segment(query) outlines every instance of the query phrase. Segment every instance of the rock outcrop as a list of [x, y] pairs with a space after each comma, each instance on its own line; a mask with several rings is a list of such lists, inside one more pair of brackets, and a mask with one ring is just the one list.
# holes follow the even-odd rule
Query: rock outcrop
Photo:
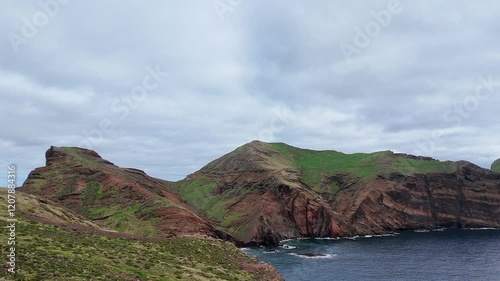
[[46, 153], [46, 166], [32, 171], [19, 191], [47, 198], [71, 210], [104, 227], [126, 233], [138, 235], [166, 237], [181, 235], [206, 236], [228, 239], [232, 238], [219, 229], [210, 221], [199, 214], [190, 206], [184, 203], [171, 189], [172, 183], [158, 179], [150, 177], [142, 171], [134, 169], [121, 168], [108, 161], [101, 158], [96, 152], [81, 148], [59, 147], [51, 147]]

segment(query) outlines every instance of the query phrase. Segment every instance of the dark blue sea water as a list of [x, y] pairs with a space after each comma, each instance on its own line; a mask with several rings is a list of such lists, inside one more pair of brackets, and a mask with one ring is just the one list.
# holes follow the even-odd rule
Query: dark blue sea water
[[420, 232], [411, 231], [384, 237], [360, 237], [353, 239], [328, 240], [314, 239], [284, 241], [282, 247], [265, 248], [261, 247], [244, 249], [246, 253], [256, 256], [262, 261], [272, 264], [284, 276], [287, 281], [312, 281], [351, 280], [355, 281], [372, 280], [443, 280], [478, 281], [484, 280], [500, 281], [500, 230], [446, 230], [442, 231]]

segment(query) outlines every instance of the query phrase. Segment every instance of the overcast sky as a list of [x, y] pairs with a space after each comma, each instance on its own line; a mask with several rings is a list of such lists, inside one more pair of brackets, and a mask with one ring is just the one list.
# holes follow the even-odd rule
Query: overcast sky
[[1, 166], [17, 163], [20, 186], [31, 169], [45, 165], [44, 153], [51, 146], [83, 146], [93, 149], [119, 166], [143, 169], [152, 176], [170, 180], [179, 180], [214, 159], [253, 139], [284, 142], [301, 147], [315, 149], [331, 149], [349, 153], [385, 150], [430, 156], [442, 160], [467, 160], [487, 168], [500, 156], [500, 123], [498, 117], [500, 86], [500, 4], [496, 1], [335, 1], [329, 0], [307, 1], [222, 0], [186, 1], [74, 1], [64, 0], [14, 1], [3, 0], [0, 15], [0, 107], [4, 120], [0, 132]]

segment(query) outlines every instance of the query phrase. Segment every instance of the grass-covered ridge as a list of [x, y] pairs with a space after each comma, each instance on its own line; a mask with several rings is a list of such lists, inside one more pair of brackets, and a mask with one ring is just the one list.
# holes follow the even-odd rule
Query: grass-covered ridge
[[413, 159], [395, 154], [390, 151], [385, 151], [370, 153], [361, 153], [347, 154], [335, 151], [317, 151], [297, 148], [283, 143], [272, 143], [272, 147], [286, 157], [293, 166], [299, 170], [304, 181], [311, 186], [315, 186], [325, 177], [341, 173], [348, 173], [360, 178], [362, 180], [368, 180], [379, 174], [394, 172], [398, 172], [407, 175], [419, 173], [442, 172], [453, 172], [453, 166], [451, 162], [442, 162], [434, 160]]
[[93, 159], [86, 155], [82, 154], [82, 150], [80, 148], [72, 147], [59, 147], [60, 150], [74, 158], [77, 162], [83, 166], [86, 166], [92, 168], [98, 169], [103, 168], [104, 165], [100, 162], [96, 161], [96, 159]]

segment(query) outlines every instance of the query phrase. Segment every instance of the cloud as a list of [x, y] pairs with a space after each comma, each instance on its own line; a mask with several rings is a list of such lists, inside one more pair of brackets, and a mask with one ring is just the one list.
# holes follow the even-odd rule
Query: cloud
[[[70, 1], [59, 9], [38, 32], [15, 52], [8, 37], [9, 33], [22, 34], [24, 19], [31, 20], [35, 14], [43, 10], [39, 3], [7, 3], [0, 13], [0, 52], [0, 109], [8, 122], [0, 132], [1, 165], [18, 163], [21, 181], [29, 171], [44, 164], [44, 152], [51, 145], [73, 146], [86, 142], [104, 120], [111, 120], [114, 128], [102, 134], [102, 139], [94, 148], [104, 157], [121, 166], [141, 168], [156, 177], [178, 180], [212, 160], [253, 139], [281, 141], [306, 148], [331, 149], [348, 152], [366, 152], [389, 149], [407, 153], [419, 152], [443, 160], [467, 159], [487, 168], [500, 154], [500, 149], [495, 143], [500, 131], [496, 116], [500, 85], [498, 38], [500, 5], [493, 1], [477, 2], [444, 0], [431, 2], [399, 1], [404, 10], [391, 16], [390, 20], [361, 52], [347, 60], [340, 47], [342, 42], [352, 43], [358, 31], [374, 20], [373, 14], [388, 8], [390, 1], [351, 2], [318, 0], [310, 1], [242, 1], [220, 19], [211, 2], [127, 1]], [[128, 111], [116, 111], [116, 103], [131, 97], [135, 87], [141, 86], [148, 73], [147, 68], [157, 66], [170, 74], [138, 102], [119, 104]], [[490, 77], [495, 91], [475, 104], [470, 103], [482, 78]]]

